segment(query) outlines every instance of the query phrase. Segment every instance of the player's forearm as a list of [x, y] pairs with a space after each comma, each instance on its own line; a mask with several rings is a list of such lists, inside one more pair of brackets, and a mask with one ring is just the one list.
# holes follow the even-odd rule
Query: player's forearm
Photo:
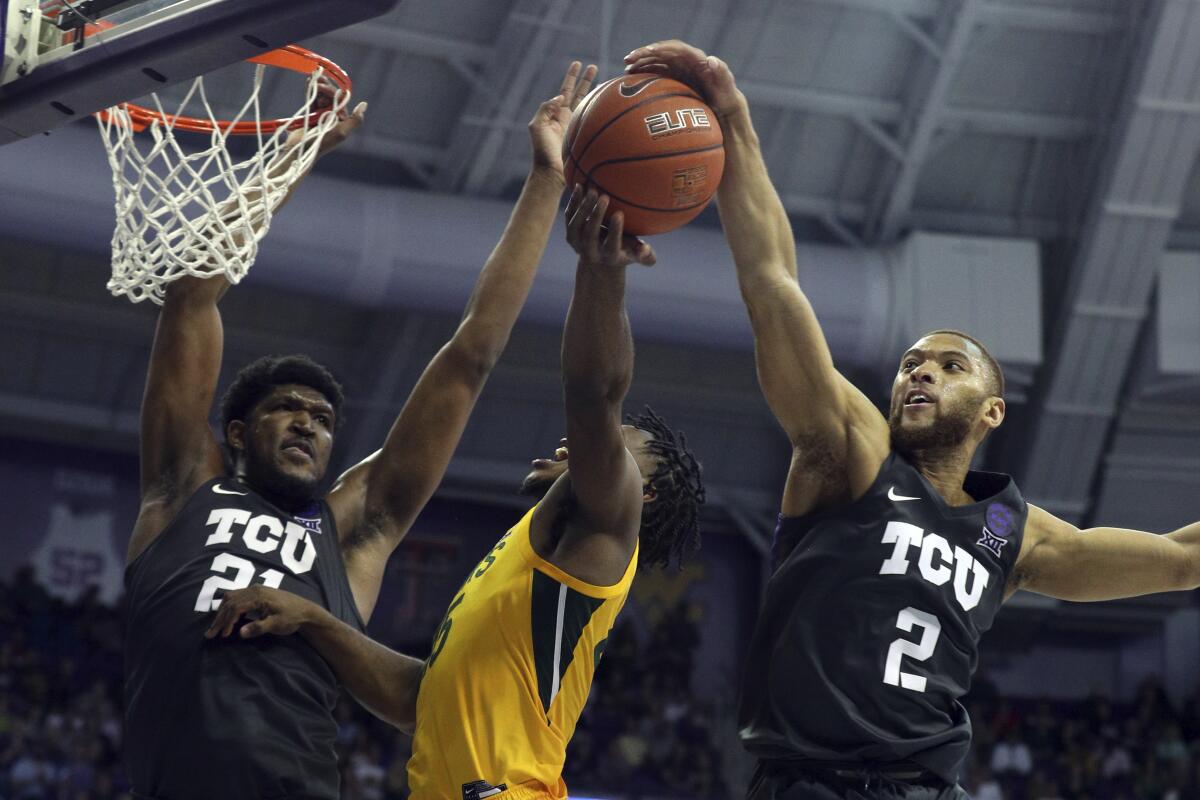
[[725, 154], [725, 167], [718, 193], [718, 207], [726, 237], [732, 252], [742, 292], [748, 303], [779, 281], [796, 281], [795, 243], [785, 209], [769, 177], [748, 107], [743, 99], [739, 110], [722, 118]]
[[631, 384], [634, 355], [632, 337], [625, 307], [625, 269], [580, 263], [577, 268], [575, 289], [564, 330], [562, 350], [562, 365], [565, 396], [569, 414], [573, 405], [583, 408], [601, 403], [619, 406]]
[[323, 609], [317, 609], [300, 627], [301, 634], [333, 668], [339, 679], [360, 704], [385, 721], [411, 734], [415, 724], [415, 704], [423, 663], [419, 660], [396, 652], [376, 642], [337, 619]]
[[454, 340], [461, 351], [488, 367], [496, 362], [502, 353], [534, 280], [556, 218], [563, 189], [562, 176], [551, 169], [534, 167], [530, 172], [501, 238], [487, 260], [477, 281]]

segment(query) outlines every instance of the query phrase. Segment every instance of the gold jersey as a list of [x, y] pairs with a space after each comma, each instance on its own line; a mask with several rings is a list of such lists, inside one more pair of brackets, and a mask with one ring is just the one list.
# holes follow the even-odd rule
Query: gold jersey
[[469, 576], [449, 606], [424, 669], [417, 700], [417, 724], [408, 771], [412, 800], [524, 800], [528, 798], [567, 798], [567, 789], [561, 775], [567, 746], [586, 701], [609, 632], [628, 595], [638, 562], [636, 549], [620, 582], [610, 586], [593, 586], [575, 578], [536, 555], [529, 538], [533, 508], [490, 551]]

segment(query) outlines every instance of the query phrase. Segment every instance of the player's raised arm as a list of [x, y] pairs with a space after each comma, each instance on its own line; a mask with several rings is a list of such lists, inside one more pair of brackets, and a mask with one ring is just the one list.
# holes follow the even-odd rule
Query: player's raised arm
[[650, 266], [656, 260], [652, 250], [643, 242], [623, 235], [623, 216], [618, 210], [609, 220], [606, 233], [602, 226], [609, 198], [575, 186], [567, 210], [567, 240], [579, 254], [574, 292], [564, 329], [562, 348], [562, 373], [574, 523], [590, 532], [612, 535], [625, 558], [616, 560], [623, 566], [636, 540], [642, 509], [642, 477], [636, 461], [627, 448], [622, 431], [622, 405], [632, 379], [633, 343], [625, 306], [626, 267], [636, 261]]
[[1200, 587], [1200, 523], [1195, 523], [1168, 534], [1157, 534], [1134, 530], [1100, 527], [1082, 530], [1031, 504], [1021, 553], [1014, 567], [1007, 590], [1009, 596], [1019, 588], [1070, 601], [1101, 601], [1162, 592], [1191, 590]]
[[533, 281], [555, 219], [564, 184], [561, 149], [571, 110], [588, 91], [596, 71], [593, 65], [582, 71], [577, 61], [566, 72], [559, 95], [541, 105], [529, 126], [534, 158], [521, 195], [500, 240], [482, 269], [457, 332], [432, 360], [411, 393], [380, 450], [344, 475], [327, 498], [338, 520], [351, 585], [362, 616], [368, 618], [376, 601], [387, 559], [441, 481], [484, 384], [503, 351]]
[[[690, 84], [705, 97], [720, 121], [724, 135], [725, 167], [717, 197], [721, 219], [734, 259], [740, 287], [754, 331], [759, 379], [768, 404], [796, 447], [798, 459], [812, 451], [845, 463], [853, 484], [865, 489], [888, 452], [887, 423], [871, 402], [837, 372], [816, 315], [798, 283], [794, 239], [784, 207], [769, 178], [745, 96], [738, 90], [729, 67], [720, 59], [674, 39], [635, 49], [626, 57], [627, 71], [660, 73]], [[784, 513], [803, 513], [820, 500], [809, 491], [794, 492], [793, 482], [789, 482]]]
[[128, 561], [132, 561], [160, 534], [182, 503], [196, 487], [223, 471], [220, 449], [207, 422], [220, 369], [224, 333], [216, 304], [230, 286], [223, 277], [204, 279], [185, 277], [170, 285], [157, 323], [141, 409], [140, 435], [141, 509], [128, 549]]
[[[288, 635], [299, 633], [321, 654], [357, 701], [381, 719], [411, 734], [415, 726], [416, 702], [423, 662], [392, 650], [347, 625], [319, 606], [299, 596], [283, 590], [261, 586], [226, 593], [205, 637], [228, 637], [236, 631], [241, 639], [250, 639], [265, 635]], [[254, 618], [239, 627], [238, 623], [249, 616]]]
[[[207, 422], [220, 370], [223, 345], [223, 328], [217, 304], [230, 286], [223, 276], [204, 278], [185, 276], [168, 285], [156, 328], [141, 409], [140, 432], [141, 505], [127, 553], [130, 563], [163, 532], [180, 507], [197, 487], [225, 471], [220, 448]], [[362, 123], [366, 105], [361, 103], [353, 115], [349, 115], [320, 142], [321, 155], [340, 144]], [[258, 225], [258, 215], [253, 210], [256, 195], [252, 190], [248, 196], [252, 226]], [[227, 202], [227, 215], [235, 215], [241, 206], [234, 200]], [[304, 175], [300, 175], [280, 204], [286, 203]]]

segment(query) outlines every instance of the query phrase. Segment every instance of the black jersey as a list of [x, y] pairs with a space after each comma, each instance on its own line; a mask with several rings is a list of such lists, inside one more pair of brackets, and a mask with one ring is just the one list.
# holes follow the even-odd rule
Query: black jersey
[[920, 473], [902, 457], [893, 452], [864, 496], [848, 505], [802, 517], [780, 519], [776, 541], [776, 569], [767, 586], [764, 604], [748, 654], [738, 722], [746, 749], [759, 758], [883, 763], [913, 761], [953, 784], [970, 743], [970, 721], [959, 699], [967, 692], [977, 660], [977, 646], [1003, 601], [1006, 583], [1020, 548], [1028, 508], [1010, 476], [970, 471], [963, 487], [978, 502], [961, 507], [948, 506]]
[[126, 761], [136, 796], [166, 800], [194, 798], [338, 798], [338, 767], [334, 748], [337, 729], [333, 714], [339, 687], [333, 670], [301, 636], [204, 639], [224, 592], [257, 584], [281, 588], [309, 599], [356, 628], [363, 630], [347, 579], [332, 515], [326, 503], [316, 503], [302, 515], [289, 515], [235, 479], [219, 478], [200, 487], [162, 534], [126, 570], [128, 621], [125, 643], [126, 699]]

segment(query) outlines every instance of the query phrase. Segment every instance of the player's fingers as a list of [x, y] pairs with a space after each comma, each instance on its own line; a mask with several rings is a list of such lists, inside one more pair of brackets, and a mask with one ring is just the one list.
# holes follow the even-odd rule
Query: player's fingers
[[568, 242], [574, 247], [578, 246], [581, 227], [586, 216], [581, 213], [586, 197], [582, 185], [576, 184], [573, 188], [566, 212], [567, 234]]
[[593, 251], [598, 251], [600, 246], [600, 235], [604, 220], [605, 213], [609, 203], [608, 195], [598, 195], [590, 210], [584, 231], [584, 240]]
[[617, 210], [607, 219], [607, 231], [602, 245], [603, 253], [606, 263], [615, 264], [621, 260], [621, 253], [624, 235], [623, 221], [623, 211]]
[[655, 42], [650, 44], [633, 49], [630, 53], [626, 55], [624, 59], [628, 64], [639, 59], [647, 58], [654, 54], [663, 42]]
[[646, 59], [627, 64], [625, 68], [625, 72], [630, 73], [648, 73], [662, 74], [670, 72], [670, 67], [664, 63], [656, 59]]
[[560, 89], [560, 94], [562, 97], [569, 98], [573, 96], [575, 88], [581, 69], [581, 62], [577, 61], [572, 61], [563, 79]]
[[206, 638], [212, 638], [218, 636], [226, 636], [233, 623], [240, 615], [236, 602], [232, 601], [227, 596], [222, 599], [216, 615], [209, 629], [206, 633]]
[[590, 91], [598, 70], [596, 64], [589, 64], [585, 69], [576, 85], [574, 95], [570, 97], [571, 108], [574, 109], [579, 103]]
[[259, 620], [261, 621], [251, 622], [244, 625], [240, 628], [239, 633], [240, 638], [245, 639], [256, 638], [269, 632], [266, 624], [268, 620]]
[[579, 221], [579, 229], [582, 240], [586, 243], [592, 235], [592, 223], [596, 218], [596, 210], [600, 200], [600, 196], [595, 188], [591, 188], [587, 192], [577, 214]]
[[565, 214], [568, 221], [572, 218], [582, 199], [583, 195], [583, 189], [582, 184], [577, 183], [573, 185], [568, 201]]
[[227, 610], [225, 621], [220, 634], [222, 638], [230, 636], [233, 632], [237, 624], [242, 617], [251, 610], [253, 604], [249, 602], [232, 602], [227, 599], [222, 602], [222, 612]]
[[210, 639], [217, 635], [224, 626], [226, 618], [228, 614], [228, 604], [222, 603], [214, 617], [212, 622], [204, 634], [206, 639]]
[[652, 247], [644, 241], [635, 237], [629, 237], [633, 240], [630, 245], [631, 251], [639, 264], [648, 267], [654, 266], [657, 261], [657, 257]]
[[539, 124], [556, 118], [566, 102], [566, 95], [560, 94], [541, 104], [534, 122]]
[[632, 260], [641, 265], [648, 267], [653, 266], [656, 262], [656, 256], [652, 248], [643, 240], [635, 236], [624, 234], [622, 242], [622, 247]]

